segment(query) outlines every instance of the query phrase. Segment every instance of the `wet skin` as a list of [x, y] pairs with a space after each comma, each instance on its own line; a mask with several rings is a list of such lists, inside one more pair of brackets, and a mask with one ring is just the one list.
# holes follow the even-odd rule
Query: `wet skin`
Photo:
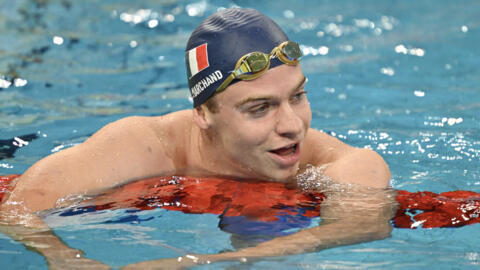
[[217, 166], [234, 168], [238, 175], [256, 179], [264, 179], [272, 181], [287, 181], [297, 174], [303, 150], [303, 143], [310, 125], [311, 117], [311, 111], [304, 87], [306, 79], [301, 70], [300, 66], [291, 66], [283, 65], [268, 72], [261, 77], [253, 81], [243, 81], [229, 86], [227, 90], [214, 97], [218, 105], [218, 111], [214, 113], [205, 108], [199, 108], [204, 125], [199, 125], [209, 132], [214, 151], [221, 153], [222, 159], [218, 160]]
[[[13, 191], [0, 206], [0, 219], [9, 226], [0, 226], [1, 231], [45, 256], [50, 266], [67, 264], [81, 252], [67, 246], [49, 230], [39, 233], [30, 227], [49, 229], [34, 212], [54, 207], [59, 199], [72, 194], [95, 194], [125, 183], [154, 176], [169, 175], [210, 176], [227, 176], [238, 180], [253, 179], [295, 183], [295, 176], [308, 164], [325, 167], [324, 174], [338, 182], [359, 184], [366, 187], [385, 188], [388, 184], [390, 173], [388, 167], [381, 157], [373, 151], [352, 147], [326, 134], [310, 128], [311, 112], [304, 88], [305, 79], [300, 66], [282, 65], [269, 70], [256, 80], [238, 82], [214, 97], [219, 105], [218, 112], [214, 113], [203, 106], [192, 110], [185, 110], [158, 117], [128, 117], [107, 125], [83, 143], [51, 155], [34, 164], [18, 180]], [[382, 209], [372, 211], [379, 214], [372, 218], [365, 215], [364, 222], [371, 231], [355, 230], [359, 221], [335, 217], [336, 211], [328, 211], [328, 207], [322, 207], [322, 213], [332, 213], [334, 222], [270, 241], [253, 248], [215, 255], [208, 259], [212, 261], [251, 257], [291, 254], [387, 237], [390, 232], [389, 222], [390, 215], [384, 215]], [[165, 261], [146, 262], [153, 267], [164, 265]], [[84, 259], [84, 263], [99, 266], [96, 261]], [[383, 199], [373, 205], [383, 206]], [[132, 266], [143, 268], [143, 263]]]

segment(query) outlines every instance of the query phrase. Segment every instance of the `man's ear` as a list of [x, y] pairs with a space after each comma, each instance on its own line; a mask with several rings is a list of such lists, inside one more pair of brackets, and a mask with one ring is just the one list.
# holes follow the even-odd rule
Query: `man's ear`
[[211, 127], [213, 122], [211, 112], [203, 105], [201, 105], [193, 109], [193, 119], [197, 126], [201, 128], [202, 129], [207, 129]]

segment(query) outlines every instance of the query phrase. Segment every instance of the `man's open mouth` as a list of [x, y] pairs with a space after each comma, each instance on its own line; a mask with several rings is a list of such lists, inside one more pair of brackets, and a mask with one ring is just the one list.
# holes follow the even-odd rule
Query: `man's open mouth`
[[286, 147], [281, 148], [273, 150], [268, 151], [272, 153], [273, 153], [280, 156], [287, 156], [292, 155], [297, 152], [296, 151], [298, 146], [298, 144], [293, 144]]

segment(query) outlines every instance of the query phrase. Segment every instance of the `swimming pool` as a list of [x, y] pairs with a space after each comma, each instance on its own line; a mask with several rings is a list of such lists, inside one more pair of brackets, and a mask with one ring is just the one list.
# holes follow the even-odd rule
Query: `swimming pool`
[[[0, 4], [0, 163], [0, 175], [20, 173], [43, 156], [81, 142], [106, 123], [128, 115], [157, 115], [191, 107], [185, 78], [184, 47], [189, 34], [200, 21], [218, 8], [231, 6], [254, 7], [276, 20], [292, 39], [300, 42], [304, 53], [303, 68], [309, 80], [307, 89], [313, 112], [312, 127], [325, 131], [355, 146], [372, 148], [382, 154], [392, 170], [392, 186], [396, 189], [439, 192], [461, 189], [480, 192], [479, 159], [480, 155], [479, 114], [480, 109], [478, 59], [478, 45], [480, 41], [479, 3], [475, 1], [363, 2], [296, 1], [294, 6], [290, 1], [199, 1], [91, 1], [18, 1]], [[126, 216], [125, 211], [117, 210], [83, 214], [67, 217], [52, 214], [45, 217], [55, 226], [55, 232], [70, 245], [84, 250], [88, 256], [114, 266], [147, 259], [174, 257], [187, 252], [212, 253], [231, 248], [230, 235], [218, 228], [218, 216], [213, 214], [192, 215], [161, 209], [137, 212], [138, 221], [105, 223]], [[202, 267], [268, 269], [272, 268], [379, 269], [385, 268], [408, 269], [423, 268], [448, 269], [471, 269], [480, 265], [479, 224], [458, 228], [394, 230], [388, 239], [306, 254], [262, 260], [248, 265], [230, 261]], [[7, 269], [46, 269], [43, 258], [0, 234], [0, 259]]]

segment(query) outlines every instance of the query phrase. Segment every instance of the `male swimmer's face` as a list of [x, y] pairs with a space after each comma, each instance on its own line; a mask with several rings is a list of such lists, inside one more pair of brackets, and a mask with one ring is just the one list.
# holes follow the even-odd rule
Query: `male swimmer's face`
[[310, 105], [305, 94], [304, 87], [306, 80], [299, 65], [295, 66], [282, 65], [270, 70], [257, 79], [250, 81], [242, 81], [228, 87], [226, 91], [217, 94], [218, 113], [213, 114], [215, 131], [225, 154], [247, 174], [252, 177], [284, 181], [294, 176], [298, 170], [303, 142], [310, 125], [311, 117]]

